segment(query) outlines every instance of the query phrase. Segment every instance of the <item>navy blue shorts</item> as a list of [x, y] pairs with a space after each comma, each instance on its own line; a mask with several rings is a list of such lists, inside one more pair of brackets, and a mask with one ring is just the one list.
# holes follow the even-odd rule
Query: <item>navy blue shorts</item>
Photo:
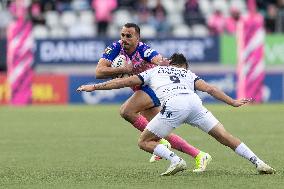
[[154, 107], [159, 107], [161, 104], [154, 91], [147, 85], [143, 86], [141, 86], [141, 87], [140, 91], [141, 90], [148, 94], [152, 100], [154, 104]]

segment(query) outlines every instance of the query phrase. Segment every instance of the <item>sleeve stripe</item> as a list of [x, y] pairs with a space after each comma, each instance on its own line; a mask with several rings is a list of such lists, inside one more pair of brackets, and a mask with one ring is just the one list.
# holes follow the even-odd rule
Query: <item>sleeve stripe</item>
[[142, 85], [144, 85], [144, 78], [139, 74], [137, 75], [142, 82], [141, 86]]
[[194, 81], [194, 89], [196, 92], [195, 82], [201, 79], [200, 77], [196, 77]]

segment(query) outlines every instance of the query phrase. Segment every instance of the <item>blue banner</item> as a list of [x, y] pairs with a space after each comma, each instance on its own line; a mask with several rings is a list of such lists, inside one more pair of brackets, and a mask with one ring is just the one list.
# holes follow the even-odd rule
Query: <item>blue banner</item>
[[150, 45], [151, 47], [152, 48], [156, 50], [161, 54], [166, 57], [170, 57], [173, 53], [183, 53], [191, 63], [219, 63], [220, 61], [220, 48], [219, 37], [217, 36], [207, 36], [209, 37], [199, 38], [186, 38], [160, 39], [146, 40], [146, 43]]
[[129, 98], [132, 94], [133, 93], [131, 89], [129, 88], [120, 89], [108, 90], [103, 91], [103, 90], [91, 92], [76, 92], [76, 90], [80, 85], [87, 84], [92, 84], [102, 82], [107, 80], [98, 80], [93, 77], [89, 76], [70, 76], [69, 83], [69, 102], [72, 103], [76, 103], [97, 104], [109, 104], [122, 103]]
[[[236, 98], [236, 89], [235, 91], [236, 85], [236, 78], [234, 73], [227, 73], [225, 74], [208, 74], [204, 75], [200, 74], [199, 77], [200, 77], [208, 83], [217, 87], [223, 91], [228, 95], [233, 98]], [[214, 102], [219, 102], [215, 98], [206, 93], [198, 91], [197, 92], [197, 93], [201, 99], [205, 102], [209, 103]]]
[[91, 64], [89, 63], [95, 64], [101, 57], [104, 50], [106, 46], [106, 40], [84, 39], [47, 39], [45, 40], [37, 40], [36, 43], [35, 62], [45, 64]]
[[6, 60], [7, 46], [6, 39], [0, 39], [0, 71], [6, 71], [6, 62], [7, 58]]
[[[36, 41], [35, 58], [35, 63], [46, 64], [95, 64], [100, 59], [105, 48], [115, 40], [99, 39], [85, 39], [52, 39], [38, 40]], [[182, 53], [188, 58], [191, 63], [217, 63], [220, 61], [219, 56], [220, 52], [219, 37], [211, 37], [197, 38], [187, 38], [183, 39], [177, 38], [153, 39], [148, 39], [144, 41], [161, 54], [166, 57], [170, 57], [175, 52]]]
[[[263, 98], [263, 102], [275, 102], [284, 101], [284, 92], [283, 73], [267, 73], [264, 82], [264, 86], [263, 90], [264, 90]], [[210, 84], [211, 84], [217, 87], [233, 98], [236, 98], [236, 77], [235, 73], [224, 73], [222, 74], [213, 74], [199, 75], [200, 77]], [[204, 102], [220, 102], [206, 93], [198, 92], [197, 92], [200, 97], [203, 101]]]
[[[122, 103], [132, 95], [133, 91], [129, 88], [101, 91], [97, 91], [90, 93], [85, 92], [81, 93], [77, 93], [76, 90], [80, 85], [85, 84], [98, 83], [106, 80], [97, 80], [91, 76], [70, 76], [69, 85], [69, 102], [72, 103], [100, 104], [105, 104]], [[271, 73], [266, 75], [264, 86], [264, 91], [263, 102], [277, 102], [284, 101], [284, 92], [283, 73]], [[198, 74], [202, 79], [211, 84], [217, 87], [233, 98], [236, 98], [236, 77], [235, 73], [218, 73], [216, 74]], [[215, 103], [220, 102], [211, 96], [206, 93], [200, 92], [196, 92], [205, 103]]]

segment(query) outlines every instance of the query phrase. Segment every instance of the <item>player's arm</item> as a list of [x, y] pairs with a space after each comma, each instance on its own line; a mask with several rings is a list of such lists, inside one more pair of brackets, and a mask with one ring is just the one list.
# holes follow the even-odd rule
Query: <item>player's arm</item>
[[83, 91], [90, 92], [97, 90], [106, 90], [117, 89], [121, 88], [130, 87], [143, 84], [143, 81], [136, 75], [133, 76], [125, 78], [119, 78], [111, 80], [101, 83], [100, 83], [93, 85], [84, 85], [80, 86], [77, 90], [79, 92]]
[[132, 64], [130, 64], [126, 63], [125, 66], [123, 66], [116, 68], [111, 67], [111, 62], [109, 60], [102, 58], [101, 58], [98, 63], [96, 67], [95, 74], [97, 79], [102, 79], [107, 78], [114, 77], [120, 74], [127, 73], [131, 73], [133, 68]]
[[238, 107], [243, 105], [251, 101], [251, 99], [241, 99], [237, 100], [233, 99], [229, 96], [227, 95], [221, 90], [214, 86], [209, 84], [203, 80], [201, 79], [197, 79], [199, 80], [195, 81], [195, 89], [201, 91], [205, 92], [209, 94], [215, 98], [228, 104], [234, 107]]

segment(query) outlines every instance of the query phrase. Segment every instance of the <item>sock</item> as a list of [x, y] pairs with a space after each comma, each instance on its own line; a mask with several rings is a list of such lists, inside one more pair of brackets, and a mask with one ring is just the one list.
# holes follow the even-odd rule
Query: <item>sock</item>
[[180, 159], [175, 153], [170, 150], [165, 146], [162, 144], [158, 144], [155, 148], [153, 153], [156, 155], [171, 161], [172, 165], [174, 163], [176, 163], [180, 161]]
[[173, 148], [177, 150], [185, 153], [193, 157], [194, 159], [200, 152], [200, 150], [194, 147], [189, 144], [183, 139], [179, 136], [175, 134], [171, 134], [168, 138], [168, 140], [170, 143], [172, 147]]
[[148, 123], [148, 120], [143, 116], [141, 115], [137, 117], [133, 124], [133, 126], [142, 132], [146, 127]]
[[257, 166], [257, 165], [261, 162], [263, 161], [259, 159], [244, 143], [241, 143], [235, 150], [236, 153], [241, 156], [247, 159]]

